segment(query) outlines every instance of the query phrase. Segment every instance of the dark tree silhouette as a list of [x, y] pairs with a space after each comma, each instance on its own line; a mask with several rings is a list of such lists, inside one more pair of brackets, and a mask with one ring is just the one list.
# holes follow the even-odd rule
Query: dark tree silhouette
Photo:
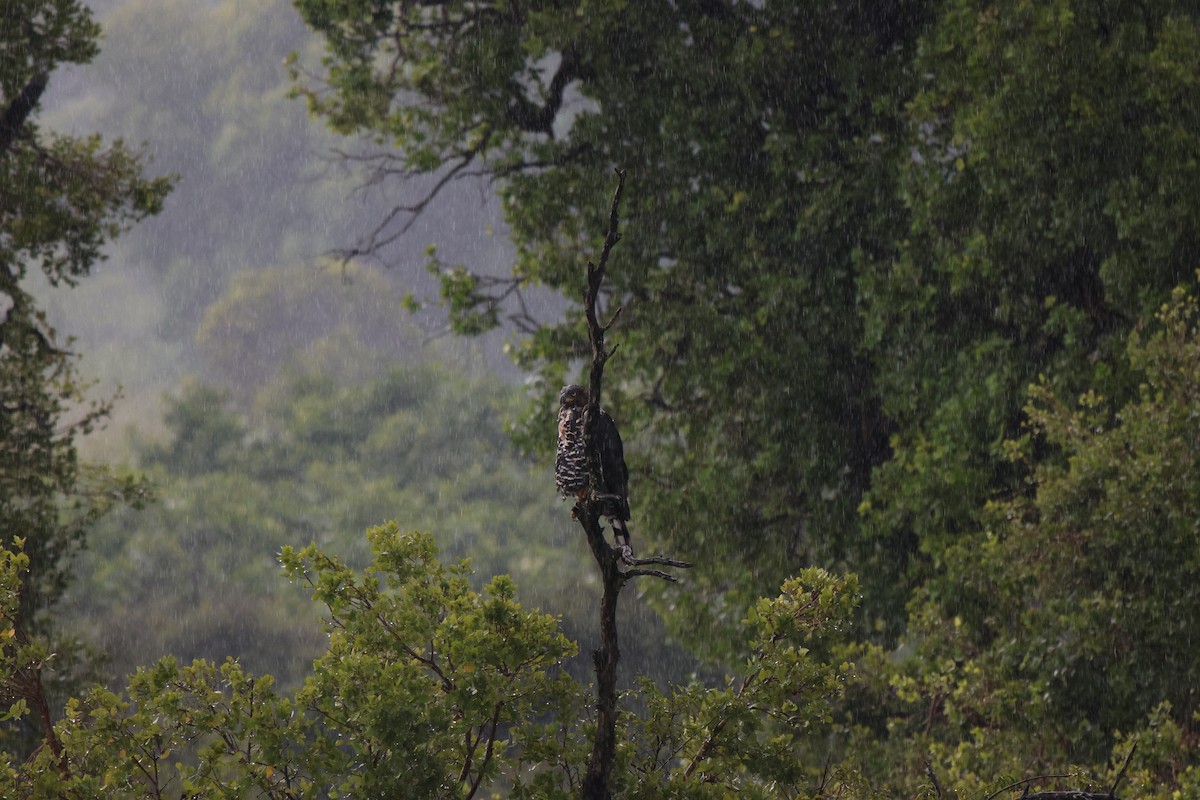
[[604, 485], [600, 477], [600, 462], [595, 444], [595, 416], [591, 411], [600, 407], [604, 366], [617, 348], [606, 349], [605, 333], [617, 321], [621, 310], [619, 306], [607, 324], [600, 325], [596, 309], [597, 300], [612, 249], [619, 241], [619, 207], [625, 180], [625, 171], [616, 170], [618, 182], [611, 202], [608, 228], [598, 262], [587, 264], [587, 287], [584, 304], [592, 355], [589, 383], [589, 403], [584, 424], [592, 491], [575, 505], [573, 515], [583, 528], [601, 573], [603, 589], [600, 611], [600, 646], [593, 654], [597, 683], [597, 724], [592, 752], [583, 785], [582, 797], [586, 800], [606, 800], [611, 796], [610, 779], [615, 753], [616, 696], [616, 674], [620, 655], [616, 614], [618, 595], [625, 583], [633, 578], [646, 576], [675, 581], [673, 576], [649, 565], [688, 568], [692, 564], [663, 557], [634, 558], [629, 547], [618, 549], [608, 545], [600, 520], [603, 498], [598, 495], [596, 488]]

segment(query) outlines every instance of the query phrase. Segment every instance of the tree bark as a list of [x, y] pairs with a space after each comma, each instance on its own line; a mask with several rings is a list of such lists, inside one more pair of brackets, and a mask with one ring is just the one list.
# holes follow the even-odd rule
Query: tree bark
[[[606, 542], [595, 500], [590, 496], [575, 506], [575, 516], [583, 528], [601, 573], [603, 586], [600, 613], [600, 646], [593, 654], [597, 683], [597, 727], [582, 793], [584, 800], [606, 800], [611, 796], [610, 779], [615, 753], [616, 699], [616, 674], [620, 656], [616, 620], [617, 599], [623, 580], [618, 566], [616, 552]], [[608, 326], [602, 326], [597, 319], [596, 304], [611, 250], [619, 240], [619, 205], [624, 186], [625, 172], [617, 170], [618, 182], [610, 207], [609, 225], [598, 263], [587, 263], [587, 289], [585, 295], [585, 312], [592, 352], [592, 363], [589, 378], [589, 405], [585, 423], [585, 437], [593, 486], [600, 485], [597, 477], [599, 466], [594, 455], [595, 415], [590, 412], [600, 406], [604, 365], [612, 353], [605, 348], [604, 333]]]
[[617, 563], [616, 553], [608, 544], [597, 516], [585, 509], [579, 516], [580, 522], [587, 534], [589, 544], [601, 571], [603, 586], [600, 611], [600, 646], [592, 653], [597, 683], [596, 728], [592, 752], [583, 784], [582, 796], [587, 800], [607, 800], [611, 797], [610, 780], [616, 745], [616, 684], [617, 668], [620, 657], [616, 613], [618, 595], [623, 582]]
[[48, 73], [42, 72], [33, 77], [9, 104], [0, 117], [0, 157], [4, 154], [16, 139], [39, 101], [47, 86], [49, 77]]
[[[686, 568], [692, 566], [685, 562], [662, 557], [634, 558], [628, 547], [619, 550], [607, 544], [600, 518], [600, 503], [594, 490], [574, 506], [574, 515], [586, 533], [589, 545], [600, 570], [603, 587], [600, 610], [600, 645], [593, 653], [597, 684], [596, 728], [592, 751], [582, 786], [583, 800], [609, 800], [611, 796], [611, 772], [615, 760], [617, 704], [616, 675], [620, 656], [616, 613], [619, 591], [626, 581], [636, 577], [651, 576], [670, 581], [676, 580], [670, 574], [654, 569], [619, 569], [622, 563], [632, 567], [649, 564]], [[589, 384], [589, 404], [584, 423], [586, 449], [593, 488], [602, 485], [595, 441], [595, 419], [592, 410], [601, 408], [601, 391], [604, 366], [617, 348], [606, 349], [604, 334], [620, 316], [621, 308], [616, 309], [606, 325], [598, 320], [596, 305], [611, 250], [619, 241], [619, 206], [624, 187], [625, 172], [616, 169], [618, 181], [611, 203], [608, 228], [598, 262], [587, 264], [587, 287], [584, 304], [592, 356]]]

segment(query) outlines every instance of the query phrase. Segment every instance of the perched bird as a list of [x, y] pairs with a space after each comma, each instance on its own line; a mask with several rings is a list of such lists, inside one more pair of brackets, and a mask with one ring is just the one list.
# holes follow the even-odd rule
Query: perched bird
[[[631, 518], [628, 497], [628, 472], [623, 455], [623, 444], [615, 423], [607, 412], [600, 408], [595, 424], [595, 444], [601, 483], [596, 489], [595, 497], [599, 504], [598, 511], [610, 520], [618, 547], [630, 549], [630, 537], [626, 523]], [[583, 418], [590, 402], [586, 388], [575, 384], [562, 388], [559, 400], [557, 452], [555, 466], [555, 478], [558, 489], [563, 495], [586, 499], [591, 488]]]

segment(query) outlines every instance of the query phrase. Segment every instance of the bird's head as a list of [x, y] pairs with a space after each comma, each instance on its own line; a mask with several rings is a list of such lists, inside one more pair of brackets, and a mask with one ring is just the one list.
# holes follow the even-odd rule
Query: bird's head
[[564, 386], [560, 393], [559, 401], [561, 407], [568, 408], [582, 408], [588, 405], [588, 394], [585, 387], [575, 384]]

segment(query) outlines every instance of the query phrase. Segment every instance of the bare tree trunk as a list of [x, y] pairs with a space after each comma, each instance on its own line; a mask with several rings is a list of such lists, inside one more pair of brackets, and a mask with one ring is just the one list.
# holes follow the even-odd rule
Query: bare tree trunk
[[616, 745], [616, 684], [617, 668], [620, 657], [616, 616], [617, 600], [623, 580], [617, 564], [616, 552], [607, 544], [597, 515], [584, 513], [579, 520], [587, 533], [589, 544], [601, 570], [603, 585], [600, 612], [600, 646], [592, 653], [597, 681], [596, 729], [593, 748], [584, 782], [582, 795], [585, 800], [606, 800], [612, 795], [609, 786]]
[[41, 71], [33, 77], [0, 114], [0, 157], [4, 154], [20, 134], [26, 121], [37, 105], [48, 84], [49, 74]]
[[[600, 611], [600, 645], [593, 655], [597, 684], [597, 723], [592, 752], [582, 787], [583, 800], [608, 800], [611, 796], [611, 775], [616, 753], [616, 721], [617, 717], [616, 676], [620, 656], [616, 612], [619, 593], [625, 582], [634, 577], [651, 576], [674, 582], [673, 576], [656, 569], [619, 569], [622, 563], [631, 567], [647, 564], [659, 564], [684, 568], [692, 566], [682, 561], [658, 557], [635, 559], [629, 549], [617, 550], [607, 543], [600, 520], [599, 503], [593, 491], [573, 508], [575, 517], [583, 528], [601, 573], [603, 588]], [[620, 316], [621, 308], [617, 308], [608, 323], [602, 325], [598, 319], [596, 305], [611, 250], [621, 238], [618, 230], [620, 201], [624, 188], [625, 172], [617, 170], [618, 183], [611, 202], [608, 228], [598, 263], [587, 263], [588, 286], [585, 295], [585, 311], [592, 353], [592, 361], [589, 379], [589, 403], [584, 425], [586, 446], [593, 487], [602, 486], [594, 441], [596, 415], [591, 410], [601, 408], [601, 390], [604, 365], [617, 349], [606, 349], [604, 335]]]
[[[590, 497], [575, 507], [575, 516], [585, 530], [589, 544], [601, 572], [603, 587], [600, 621], [600, 646], [593, 654], [597, 683], [597, 725], [593, 747], [581, 795], [587, 800], [607, 800], [611, 795], [609, 781], [615, 754], [616, 698], [616, 674], [620, 655], [616, 619], [617, 600], [622, 582], [615, 552], [606, 542], [594, 500]], [[593, 486], [598, 485], [594, 441], [596, 415], [590, 410], [599, 409], [604, 365], [613, 352], [605, 349], [604, 334], [615, 318], [605, 327], [597, 319], [596, 304], [611, 250], [621, 238], [618, 229], [620, 200], [624, 186], [624, 172], [617, 170], [618, 182], [611, 204], [609, 224], [598, 265], [589, 262], [587, 266], [588, 285], [585, 295], [585, 309], [592, 352], [592, 363], [589, 378], [589, 410], [585, 419], [585, 435]]]

